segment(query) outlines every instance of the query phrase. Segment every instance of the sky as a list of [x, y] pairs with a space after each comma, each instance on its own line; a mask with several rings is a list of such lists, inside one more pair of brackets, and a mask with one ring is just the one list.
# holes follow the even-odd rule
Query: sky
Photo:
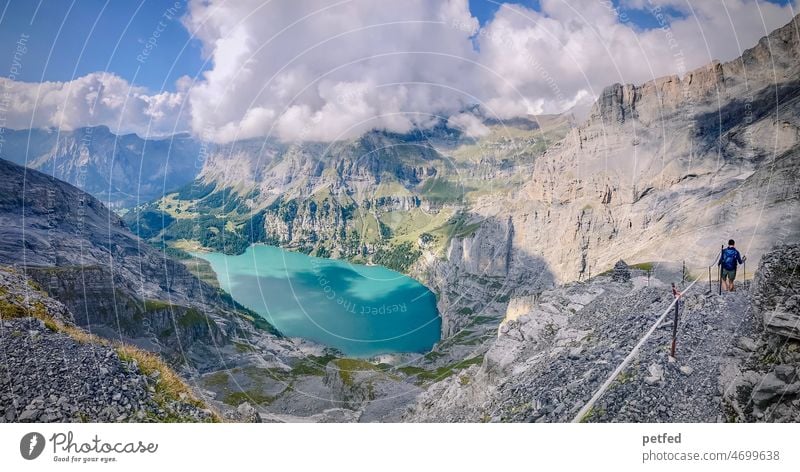
[[[479, 134], [481, 117], [505, 119], [523, 115], [560, 112], [591, 102], [605, 86], [615, 82], [641, 82], [666, 74], [681, 74], [716, 59], [731, 60], [768, 32], [788, 22], [797, 11], [796, 0], [524, 0], [505, 2], [485, 0], [142, 0], [6, 0], [0, 4], [0, 82], [12, 99], [0, 112], [0, 125], [13, 128], [54, 127], [65, 129], [103, 124], [117, 131], [152, 136], [188, 131], [211, 141], [224, 142], [271, 135], [283, 140], [331, 140], [347, 138], [374, 128], [402, 132], [447, 118], [451, 124]], [[478, 103], [481, 116], [463, 112]]]

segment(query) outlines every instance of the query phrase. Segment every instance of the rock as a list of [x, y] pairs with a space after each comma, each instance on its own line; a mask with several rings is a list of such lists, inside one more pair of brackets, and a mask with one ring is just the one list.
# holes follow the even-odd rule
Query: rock
[[663, 367], [657, 364], [651, 364], [648, 368], [648, 372], [651, 374], [643, 380], [649, 385], [654, 385], [660, 382], [664, 379], [664, 372]]
[[687, 376], [692, 374], [693, 370], [691, 367], [687, 366], [681, 366], [679, 369], [682, 374], [687, 375]]
[[800, 339], [800, 315], [779, 309], [775, 309], [764, 314], [764, 324], [768, 331], [786, 337], [796, 339]]
[[800, 309], [797, 290], [800, 285], [800, 271], [786, 269], [790, 267], [796, 267], [797, 262], [800, 258], [800, 244], [788, 244], [776, 247], [763, 255], [753, 281], [753, 296], [754, 304], [761, 314], [764, 322], [765, 330], [781, 336], [800, 340]]
[[612, 279], [616, 282], [628, 282], [631, 278], [629, 267], [623, 260], [619, 260], [613, 267]]
[[745, 351], [750, 352], [755, 352], [758, 348], [758, 344], [751, 338], [742, 336], [738, 338], [737, 337], [736, 346]]
[[262, 422], [262, 418], [256, 409], [248, 402], [244, 402], [237, 407], [237, 413], [239, 417], [240, 421], [245, 422], [254, 423], [258, 423]]
[[26, 409], [19, 415], [18, 420], [20, 422], [31, 422], [35, 421], [40, 417], [41, 411], [34, 409]]
[[793, 399], [794, 396], [800, 393], [800, 383], [789, 384], [782, 380], [773, 372], [765, 375], [761, 381], [754, 389], [752, 395], [752, 399], [754, 404], [762, 408], [762, 409], [775, 401], [779, 401], [787, 397], [786, 399]]
[[577, 360], [581, 358], [581, 354], [583, 353], [583, 348], [581, 347], [576, 347], [571, 349], [570, 350], [568, 356], [569, 358], [573, 360]]
[[774, 369], [774, 373], [777, 378], [787, 383], [795, 383], [798, 379], [798, 375], [796, 367], [791, 365], [777, 365]]

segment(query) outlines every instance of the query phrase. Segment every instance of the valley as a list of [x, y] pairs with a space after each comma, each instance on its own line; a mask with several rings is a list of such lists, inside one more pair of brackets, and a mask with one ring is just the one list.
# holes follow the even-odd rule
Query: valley
[[[183, 145], [177, 169], [149, 169], [144, 193], [121, 185], [135, 175], [135, 160], [122, 172], [115, 154], [42, 135], [37, 159], [17, 160], [50, 175], [0, 160], [0, 263], [19, 272], [69, 311], [77, 328], [160, 355], [210, 409], [233, 421], [569, 421], [669, 302], [671, 284], [700, 279], [698, 292], [687, 296], [685, 329], [697, 362], [666, 363], [663, 354], [666, 336], [659, 334], [607, 398], [585, 421], [751, 421], [796, 419], [795, 398], [772, 395], [759, 382], [784, 364], [774, 389], [797, 386], [796, 271], [786, 277], [768, 275], [800, 237], [800, 81], [800, 42], [797, 17], [734, 60], [639, 84], [613, 84], [603, 89], [587, 116], [561, 115], [530, 116], [505, 122], [468, 109], [482, 119], [478, 136], [448, 126], [446, 120], [402, 134], [374, 129], [356, 138], [327, 143], [255, 138], [207, 146], [201, 166], [196, 165], [200, 143], [181, 137], [156, 142], [161, 150]], [[735, 235], [756, 274], [754, 294], [770, 300], [753, 303], [747, 295], [717, 296], [703, 282], [724, 240]], [[686, 404], [669, 403], [654, 386], [669, 383], [689, 393]], [[112, 182], [119, 171], [119, 186], [95, 186], [77, 176], [89, 169]], [[133, 154], [149, 144], [126, 137]], [[702, 318], [719, 321], [712, 328], [697, 321]], [[724, 311], [735, 313], [735, 322], [725, 322]], [[780, 320], [760, 325], [779, 310]], [[116, 214], [103, 203], [125, 209]], [[694, 341], [709, 339], [707, 350]]]

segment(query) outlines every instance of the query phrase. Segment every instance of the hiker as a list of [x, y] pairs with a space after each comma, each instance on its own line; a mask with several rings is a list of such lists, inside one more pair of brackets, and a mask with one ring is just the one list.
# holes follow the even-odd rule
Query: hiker
[[739, 252], [735, 247], [735, 241], [731, 238], [728, 242], [728, 247], [722, 250], [718, 265], [721, 266], [721, 279], [723, 287], [726, 291], [732, 292], [735, 290], [734, 283], [738, 263], [741, 264], [746, 260], [746, 256], [742, 257]]

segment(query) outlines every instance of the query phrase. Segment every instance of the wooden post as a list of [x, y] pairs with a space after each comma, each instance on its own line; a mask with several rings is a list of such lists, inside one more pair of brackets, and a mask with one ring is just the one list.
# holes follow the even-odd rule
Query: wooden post
[[678, 322], [679, 312], [680, 297], [680, 293], [676, 289], [675, 285], [673, 282], [672, 287], [673, 296], [676, 298], [675, 307], [672, 337], [671, 352], [671, 357], [675, 358], [676, 348], [676, 343]]
[[719, 265], [719, 295], [721, 295], [722, 281], [722, 264], [721, 266], [722, 260], [722, 253], [724, 250], [724, 244], [723, 246], [722, 244], [718, 263]]
[[709, 295], [712, 291], [712, 287], [711, 274], [711, 266], [709, 266], [708, 269], [708, 277], [709, 291]]
[[747, 290], [746, 270], [746, 261], [743, 261], [743, 277], [742, 281], [743, 289], [746, 290]]

